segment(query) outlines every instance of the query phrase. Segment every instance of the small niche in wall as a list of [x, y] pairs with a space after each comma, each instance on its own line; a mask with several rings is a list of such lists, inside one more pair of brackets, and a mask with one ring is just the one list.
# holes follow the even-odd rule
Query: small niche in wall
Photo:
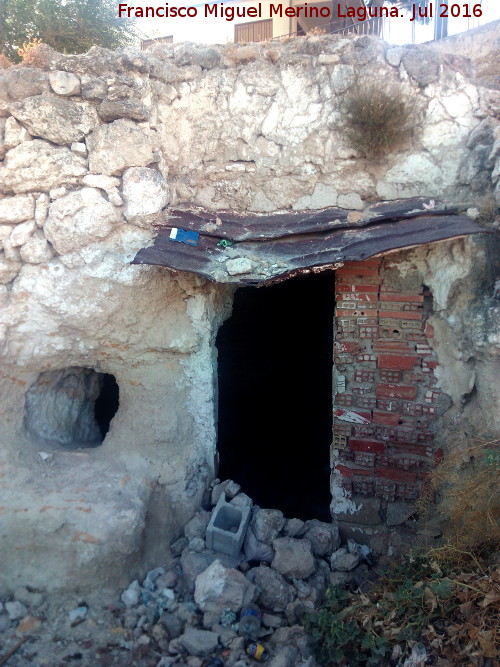
[[32, 439], [41, 444], [70, 449], [96, 447], [102, 444], [109, 429], [111, 421], [119, 408], [119, 388], [113, 375], [98, 372], [91, 368], [71, 367], [63, 369], [41, 373], [26, 395], [24, 423], [26, 430]]

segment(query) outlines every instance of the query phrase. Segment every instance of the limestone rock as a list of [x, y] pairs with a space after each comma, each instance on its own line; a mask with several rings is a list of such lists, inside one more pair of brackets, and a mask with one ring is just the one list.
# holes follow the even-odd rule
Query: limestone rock
[[208, 656], [218, 647], [219, 641], [219, 636], [217, 633], [198, 629], [188, 626], [179, 640], [189, 654], [196, 656]]
[[121, 600], [128, 609], [137, 605], [139, 601], [141, 592], [140, 586], [138, 581], [134, 580], [125, 591], [121, 594]]
[[85, 102], [77, 103], [50, 93], [44, 93], [40, 95], [27, 98], [21, 102], [11, 105], [10, 109], [13, 116], [23, 123], [28, 129], [31, 135], [45, 139], [60, 145], [70, 144], [79, 141], [91, 131], [97, 124], [97, 116], [93, 107]]
[[332, 554], [330, 562], [331, 564], [332, 571], [348, 572], [354, 569], [358, 565], [360, 561], [360, 557], [356, 554], [350, 553], [344, 548], [340, 548]]
[[90, 152], [89, 162], [90, 172], [111, 175], [117, 175], [128, 167], [139, 166], [145, 166], [154, 161], [152, 139], [130, 119], [118, 119], [112, 123], [98, 127], [87, 139], [87, 145]]
[[7, 118], [5, 124], [5, 132], [4, 141], [5, 149], [8, 150], [17, 146], [22, 142], [31, 140], [31, 136], [27, 129], [22, 126], [12, 115], [11, 117]]
[[3, 224], [1, 225], [0, 226], [0, 251], [3, 247], [3, 242], [8, 239], [12, 230], [12, 226], [10, 225]]
[[64, 96], [79, 95], [81, 87], [79, 77], [69, 72], [63, 71], [54, 71], [49, 73], [49, 80], [51, 88], [56, 94]]
[[25, 587], [21, 587], [16, 589], [14, 593], [14, 598], [28, 607], [32, 607], [37, 608], [42, 604], [44, 599], [42, 593], [32, 592]]
[[44, 225], [47, 218], [50, 201], [49, 197], [46, 193], [41, 193], [36, 201], [35, 208], [35, 220], [38, 227], [42, 228]]
[[[201, 553], [195, 553], [184, 547], [181, 556], [181, 565], [185, 584], [189, 591], [194, 591], [196, 578], [217, 560], [223, 564], [226, 568], [235, 568], [238, 564], [237, 560], [227, 555], [216, 553], [212, 551], [205, 551]], [[182, 537], [183, 543], [185, 544], [186, 538]]]
[[406, 49], [402, 57], [402, 62], [409, 76], [415, 80], [422, 87], [434, 82], [439, 78], [439, 74], [440, 58], [438, 53], [432, 49], [414, 48], [411, 47]]
[[47, 190], [54, 186], [69, 183], [73, 183], [86, 172], [86, 161], [72, 153], [68, 148], [54, 146], [45, 141], [35, 139], [35, 140], [23, 143], [9, 151], [0, 170], [0, 191], [22, 193]]
[[295, 595], [292, 584], [287, 583], [283, 576], [273, 569], [265, 566], [260, 566], [251, 570], [248, 576], [255, 584], [259, 590], [257, 601], [263, 608], [275, 611], [284, 611], [289, 603], [293, 602]]
[[101, 442], [101, 434], [94, 415], [94, 403], [101, 390], [99, 376], [89, 369], [73, 367], [62, 371], [49, 371], [41, 373], [37, 381], [31, 386], [26, 395], [25, 425], [27, 430], [36, 441], [68, 447], [89, 446]]
[[5, 608], [7, 612], [8, 616], [11, 621], [17, 620], [23, 618], [27, 613], [27, 607], [22, 603], [18, 601], [14, 601], [10, 602], [5, 602]]
[[253, 262], [247, 258], [241, 257], [226, 261], [226, 268], [229, 275], [237, 275], [249, 273], [253, 270]]
[[41, 232], [36, 232], [28, 241], [24, 243], [20, 250], [20, 257], [25, 263], [36, 264], [47, 262], [53, 257], [54, 253], [52, 248]]
[[285, 524], [286, 520], [281, 511], [273, 509], [260, 509], [253, 518], [252, 522], [252, 526], [255, 536], [258, 540], [267, 544], [271, 544], [273, 539], [277, 537]]
[[73, 142], [70, 147], [72, 152], [82, 157], [87, 157], [88, 153], [85, 143], [81, 142]]
[[63, 254], [68, 253], [102, 239], [110, 234], [115, 224], [119, 222], [120, 216], [112, 204], [102, 197], [98, 190], [91, 188], [85, 188], [68, 194], [52, 203], [49, 209], [49, 215], [44, 227], [45, 235], [59, 253]]
[[16, 277], [20, 270], [21, 266], [19, 262], [12, 261], [6, 258], [4, 253], [0, 251], [0, 284], [4, 285], [9, 283]]
[[235, 612], [239, 611], [242, 607], [254, 601], [257, 593], [255, 586], [238, 570], [224, 567], [220, 561], [216, 561], [196, 578], [194, 598], [199, 607], [204, 611], [211, 611], [219, 613], [228, 608]]
[[103, 79], [97, 78], [89, 78], [87, 77], [82, 79], [82, 84], [81, 89], [82, 97], [86, 99], [103, 99], [106, 95], [108, 87], [106, 83]]
[[125, 202], [125, 208], [124, 215], [128, 221], [141, 226], [148, 227], [158, 213], [169, 203], [169, 193], [167, 184], [161, 173], [157, 170], [144, 167], [133, 167], [126, 170], [123, 176], [123, 195]]
[[340, 545], [339, 529], [336, 525], [323, 522], [314, 519], [306, 522], [307, 530], [304, 536], [311, 543], [314, 556], [326, 556], [336, 550]]
[[272, 562], [272, 567], [282, 575], [299, 579], [306, 578], [312, 574], [315, 569], [314, 558], [311, 543], [305, 539], [298, 540], [293, 538], [285, 537], [273, 540], [273, 546], [275, 550], [275, 556]]
[[112, 101], [105, 99], [97, 108], [97, 112], [99, 116], [103, 121], [108, 122], [116, 120], [120, 118], [127, 118], [136, 121], [146, 121], [149, 117], [148, 109], [139, 100], [129, 99]]
[[35, 201], [32, 195], [23, 195], [19, 196], [11, 197], [0, 199], [0, 223], [11, 224], [16, 224], [33, 218], [35, 213]]
[[117, 188], [120, 184], [120, 179], [114, 177], [108, 176], [101, 174], [86, 174], [82, 180], [83, 184], [93, 188], [98, 188], [104, 190], [108, 192], [114, 188]]
[[49, 90], [49, 83], [47, 73], [37, 68], [23, 67], [19, 69], [9, 68], [3, 75], [8, 95], [12, 101], [23, 99], [30, 96], [39, 95]]
[[296, 518], [292, 518], [287, 520], [283, 530], [286, 536], [291, 537], [295, 537], [302, 536], [305, 532], [307, 528], [304, 521]]
[[11, 243], [12, 247], [17, 247], [21, 246], [27, 242], [31, 236], [36, 227], [35, 219], [18, 224], [13, 228], [9, 238]]
[[195, 538], [204, 538], [208, 524], [210, 520], [211, 514], [208, 512], [202, 511], [198, 511], [190, 520], [184, 527], [184, 534], [188, 540], [192, 540]]
[[399, 46], [395, 46], [387, 49], [385, 56], [387, 61], [391, 66], [395, 67], [399, 67], [404, 52], [403, 47]]
[[341, 208], [347, 209], [362, 210], [365, 208], [365, 204], [357, 193], [350, 193], [343, 195], [339, 195], [337, 205]]

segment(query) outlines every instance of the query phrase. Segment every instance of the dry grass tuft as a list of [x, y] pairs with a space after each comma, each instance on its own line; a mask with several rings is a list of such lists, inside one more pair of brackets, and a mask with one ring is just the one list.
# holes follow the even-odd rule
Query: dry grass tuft
[[371, 83], [365, 83], [356, 86], [347, 93], [344, 105], [345, 123], [345, 130], [352, 147], [359, 151], [368, 158], [379, 158], [402, 147], [412, 135], [413, 127], [419, 120], [418, 108], [414, 100], [399, 87], [394, 85], [385, 88]]
[[435, 555], [444, 558], [449, 558], [456, 561], [459, 556], [473, 552], [477, 554], [486, 553], [500, 548], [500, 439], [476, 442], [464, 450], [452, 451], [444, 459], [429, 475], [427, 491], [419, 502], [419, 510], [424, 512], [429, 509], [431, 497], [437, 492], [442, 493], [442, 508], [448, 519], [448, 543]]

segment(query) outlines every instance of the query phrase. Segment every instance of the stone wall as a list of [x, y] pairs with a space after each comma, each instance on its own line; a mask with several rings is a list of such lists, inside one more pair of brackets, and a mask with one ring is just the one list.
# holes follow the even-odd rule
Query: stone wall
[[[419, 196], [442, 199], [463, 209], [482, 206], [485, 193], [498, 187], [498, 134], [493, 121], [499, 107], [494, 92], [470, 84], [466, 60], [439, 54], [428, 47], [390, 47], [376, 39], [326, 36], [217, 49], [191, 45], [160, 46], [146, 53], [128, 49], [111, 52], [95, 48], [83, 56], [64, 56], [42, 48], [43, 68], [15, 66], [0, 72], [0, 390], [1, 394], [0, 507], [0, 585], [9, 589], [20, 583], [58, 588], [113, 585], [130, 579], [130, 570], [155, 561], [200, 501], [214, 470], [216, 431], [215, 334], [230, 310], [233, 289], [169, 270], [129, 265], [137, 250], [153, 241], [156, 216], [168, 206], [204, 206], [210, 209], [263, 212], [336, 206], [361, 211], [373, 201]], [[455, 387], [471, 385], [470, 373], [486, 378], [495, 341], [491, 329], [491, 277], [477, 271], [473, 259], [487, 254], [480, 241], [445, 243], [401, 256], [399, 265], [383, 270], [401, 277], [387, 283], [388, 290], [421, 298], [421, 284], [429, 286], [444, 313], [435, 337], [448, 342], [436, 351], [445, 371], [439, 380], [443, 393], [466, 395]], [[84, 367], [115, 376], [119, 387], [119, 409], [101, 446], [82, 449], [46, 448], [26, 428], [25, 397], [44, 372]], [[402, 147], [378, 161], [364, 159], [347, 142], [342, 111], [344, 98], [352, 88], [375, 79], [382, 85], [398, 84], [422, 111], [421, 119]], [[474, 298], [477, 322], [472, 339], [465, 317]], [[415, 261], [423, 278], [400, 288]], [[486, 421], [487, 394], [478, 391], [479, 411]], [[422, 396], [411, 405], [433, 406]], [[423, 374], [424, 354], [415, 350]], [[352, 273], [348, 285], [360, 283]]]

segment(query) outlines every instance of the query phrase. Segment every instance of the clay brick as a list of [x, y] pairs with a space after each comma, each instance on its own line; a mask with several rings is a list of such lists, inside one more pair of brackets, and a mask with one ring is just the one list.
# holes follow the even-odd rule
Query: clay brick
[[369, 292], [374, 293], [378, 293], [379, 289], [379, 285], [369, 285], [345, 284], [339, 283], [335, 285], [335, 293], [352, 292], [358, 292], [365, 293]]
[[423, 373], [421, 369], [413, 371], [403, 371], [403, 382], [406, 384], [412, 384], [424, 382], [430, 377]]
[[355, 309], [351, 310], [349, 306], [349, 301], [343, 301], [339, 306], [336, 311], [337, 317], [370, 317], [375, 320], [377, 319], [372, 316], [377, 314], [376, 310], [377, 304], [370, 303], [364, 304], [360, 304], [353, 302], [351, 303], [357, 307]]
[[344, 477], [348, 478], [352, 478], [354, 475], [354, 470], [345, 466], [341, 464], [336, 464], [335, 469], [337, 471]]
[[344, 393], [340, 393], [335, 395], [335, 397], [334, 401], [336, 405], [343, 406], [349, 406], [353, 405], [353, 395], [351, 394]]
[[404, 471], [391, 468], [375, 467], [375, 474], [380, 477], [394, 481], [406, 482], [412, 484], [417, 481], [417, 475], [413, 472]]
[[354, 394], [359, 395], [371, 394], [374, 390], [374, 386], [372, 385], [368, 387], [352, 387], [354, 388], [352, 390]]
[[399, 383], [401, 380], [401, 375], [402, 375], [400, 371], [390, 370], [381, 370], [379, 373], [379, 378], [381, 382], [388, 383]]
[[378, 480], [376, 480], [375, 485], [375, 496], [386, 500], [391, 502], [395, 500], [396, 488], [396, 484], [393, 482]]
[[407, 501], [413, 501], [417, 499], [420, 494], [420, 490], [417, 485], [405, 484], [398, 484], [396, 491], [396, 498]]
[[399, 414], [392, 412], [385, 412], [373, 411], [373, 423], [391, 426], [398, 426], [401, 418]]
[[417, 312], [413, 312], [407, 311], [404, 312], [400, 311], [390, 311], [380, 310], [379, 314], [380, 318], [386, 318], [406, 320], [422, 320], [422, 311]]
[[379, 273], [378, 268], [361, 267], [357, 268], [350, 268], [352, 267], [345, 268], [345, 264], [344, 267], [336, 270], [337, 277], [343, 279], [343, 280], [348, 279], [353, 276], [369, 276], [378, 277]]
[[333, 411], [333, 415], [343, 421], [355, 424], [365, 424], [370, 423], [371, 419], [371, 412], [364, 412], [348, 410], [345, 410], [341, 408], [335, 408]]
[[367, 496], [368, 497], [373, 495], [374, 491], [374, 484], [373, 480], [362, 480], [354, 479], [352, 483], [353, 485], [353, 490], [354, 494], [359, 495]]
[[359, 327], [359, 337], [362, 339], [373, 339], [379, 336], [379, 326], [369, 326], [363, 325]]
[[412, 370], [417, 365], [419, 358], [415, 356], [409, 355], [385, 354], [379, 354], [378, 363], [379, 368], [387, 369], [408, 370]]
[[417, 391], [416, 387], [406, 386], [387, 384], [379, 384], [376, 388], [376, 393], [377, 397], [388, 398], [399, 398], [409, 400], [415, 400]]
[[[407, 332], [406, 333], [406, 340], [411, 341], [426, 341], [426, 339], [423, 333], [421, 332], [413, 331], [409, 331]], [[420, 351], [419, 354], [423, 354]]]
[[426, 321], [424, 329], [424, 332], [427, 338], [434, 338], [435, 334], [434, 328], [433, 325]]
[[343, 477], [352, 478], [356, 475], [361, 476], [369, 476], [373, 474], [374, 471], [357, 468], [353, 468], [340, 464], [336, 464], [335, 470], [338, 470]]
[[355, 438], [350, 439], [349, 447], [351, 451], [355, 451], [375, 453], [384, 453], [386, 449], [386, 444], [372, 440], [359, 439]]
[[357, 355], [357, 358], [356, 356], [358, 362], [376, 362], [377, 360], [377, 355], [366, 353], [362, 353]]
[[374, 268], [378, 268], [382, 262], [382, 258], [370, 258], [366, 259], [353, 261], [345, 261], [342, 268], [361, 268], [365, 267]]
[[415, 444], [418, 440], [418, 436], [416, 432], [412, 429], [402, 428], [397, 428], [394, 440], [397, 442], [402, 443]]
[[382, 411], [391, 412], [398, 411], [401, 404], [399, 400], [382, 398], [378, 398], [377, 401], [377, 408]]
[[370, 383], [374, 381], [375, 377], [375, 373], [373, 371], [363, 370], [356, 370], [354, 374], [354, 381], [362, 383], [366, 382]]
[[336, 365], [339, 364], [353, 364], [354, 362], [354, 358], [352, 355], [348, 354], [341, 354], [337, 355], [334, 355], [334, 360]]
[[387, 292], [381, 289], [380, 301], [395, 302], [418, 303], [423, 303], [424, 299], [423, 295], [412, 294], [408, 294], [392, 292]]
[[355, 354], [359, 352], [361, 348], [360, 344], [356, 342], [346, 342], [341, 343], [337, 342], [334, 343], [334, 353], [339, 354], [346, 353]]
[[438, 465], [441, 464], [444, 458], [444, 452], [442, 448], [440, 448], [435, 452], [434, 457], [434, 465]]
[[354, 464], [361, 465], [374, 468], [376, 455], [373, 453], [359, 452], [354, 453]]
[[350, 424], [334, 419], [333, 428], [333, 432], [336, 434], [343, 435], [349, 437], [352, 433], [352, 427]]
[[391, 449], [399, 455], [403, 454], [408, 455], [412, 455], [422, 457], [429, 459], [433, 458], [433, 450], [430, 445], [420, 444], [396, 443], [391, 443]]
[[337, 301], [345, 301], [361, 303], [369, 303], [378, 304], [378, 294], [375, 292], [370, 292], [366, 293], [360, 292], [337, 292]]
[[344, 489], [348, 494], [352, 494], [352, 482], [348, 479], [343, 479], [342, 481], [342, 485]]
[[394, 323], [393, 325], [380, 327], [380, 334], [382, 338], [386, 338], [394, 341], [399, 341], [403, 339], [403, 331]]
[[425, 395], [424, 399], [425, 403], [435, 403], [441, 394], [441, 392], [436, 391], [432, 390], [428, 390], [425, 394]]
[[403, 412], [404, 412], [410, 415], [421, 415], [422, 413], [422, 405], [413, 403], [414, 402], [405, 402], [407, 401], [403, 402]]
[[374, 351], [384, 351], [388, 350], [401, 351], [406, 351], [411, 349], [409, 345], [406, 341], [400, 340], [393, 341], [389, 340], [381, 339], [373, 342], [373, 347]]
[[355, 406], [363, 408], [372, 409], [376, 407], [376, 398], [372, 396], [355, 396]]
[[371, 425], [354, 425], [354, 436], [358, 438], [364, 438], [368, 437], [369, 438], [374, 435], [374, 427]]

